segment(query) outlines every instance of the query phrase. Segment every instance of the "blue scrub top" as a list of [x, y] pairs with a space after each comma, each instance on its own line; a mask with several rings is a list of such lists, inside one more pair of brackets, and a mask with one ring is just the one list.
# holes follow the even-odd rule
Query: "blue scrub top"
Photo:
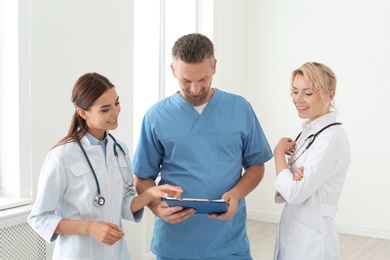
[[[256, 116], [251, 106], [243, 97], [221, 91], [217, 89], [201, 115], [192, 106], [177, 93], [157, 103], [148, 110], [143, 120], [141, 136], [135, 153], [133, 157], [133, 168], [135, 175], [145, 179], [150, 178], [156, 179], [160, 171], [161, 177], [159, 184], [169, 184], [182, 187], [184, 191], [181, 197], [220, 199], [224, 193], [234, 187], [241, 177], [242, 169], [250, 166], [263, 164], [272, 158], [272, 152]], [[249, 250], [249, 243], [246, 233], [246, 208], [244, 199], [239, 202], [238, 212], [228, 221], [222, 221], [211, 219], [206, 215], [194, 215], [184, 222], [172, 225], [156, 217], [152, 246], [152, 251], [157, 255], [175, 258], [197, 258], [221, 256]]]

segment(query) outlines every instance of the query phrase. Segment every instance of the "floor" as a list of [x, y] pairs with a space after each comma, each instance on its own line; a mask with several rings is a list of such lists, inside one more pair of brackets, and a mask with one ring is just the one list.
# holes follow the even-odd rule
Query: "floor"
[[[345, 234], [340, 234], [340, 260], [390, 260], [390, 240], [379, 239]], [[251, 245], [251, 252], [254, 260], [273, 260], [273, 255], [275, 236], [277, 229], [277, 224], [252, 220], [248, 220], [247, 230]]]

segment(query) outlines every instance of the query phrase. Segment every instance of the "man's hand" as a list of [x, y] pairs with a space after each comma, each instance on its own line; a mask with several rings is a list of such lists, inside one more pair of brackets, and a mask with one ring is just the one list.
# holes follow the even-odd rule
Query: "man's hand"
[[195, 210], [191, 208], [183, 210], [184, 209], [180, 206], [170, 207], [169, 206], [165, 201], [162, 201], [157, 204], [150, 205], [150, 208], [154, 214], [170, 224], [175, 224], [183, 222], [195, 213]]
[[238, 209], [238, 201], [232, 194], [232, 193], [227, 192], [222, 196], [222, 200], [223, 198], [227, 204], [228, 208], [228, 211], [224, 213], [220, 214], [214, 213], [207, 215], [211, 218], [219, 220], [228, 220], [232, 218], [237, 211]]

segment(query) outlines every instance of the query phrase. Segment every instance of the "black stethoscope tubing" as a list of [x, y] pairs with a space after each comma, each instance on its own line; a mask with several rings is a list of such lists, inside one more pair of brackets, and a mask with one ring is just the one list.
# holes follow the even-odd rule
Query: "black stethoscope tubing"
[[[309, 135], [304, 141], [304, 144], [308, 139], [310, 140], [306, 147], [305, 148], [302, 152], [302, 153], [297, 156], [292, 162], [288, 163], [290, 165], [297, 161], [310, 147], [314, 142], [317, 136], [322, 132], [328, 128], [332, 126], [339, 125], [343, 124], [339, 122], [335, 122], [328, 125], [319, 130], [317, 133]], [[301, 135], [302, 132], [301, 131], [295, 139], [295, 143], [298, 140]]]
[[[103, 206], [105, 203], [105, 199], [101, 194], [99, 182], [96, 174], [87, 154], [80, 141], [81, 140], [77, 140], [78, 143], [85, 157], [92, 172], [96, 183], [97, 189], [97, 194], [94, 198], [94, 205], [98, 207], [101, 206]], [[117, 145], [125, 157], [126, 155], [126, 154], [124, 150], [119, 143], [117, 143], [116, 139], [109, 133], [108, 135], [111, 137], [114, 142], [114, 148], [113, 146], [115, 156], [118, 157], [117, 147]]]

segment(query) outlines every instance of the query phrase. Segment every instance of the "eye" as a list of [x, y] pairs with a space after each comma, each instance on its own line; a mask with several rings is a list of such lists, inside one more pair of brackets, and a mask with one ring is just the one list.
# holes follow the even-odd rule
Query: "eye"
[[116, 106], [120, 105], [120, 103], [121, 102], [117, 101], [115, 103]]
[[107, 109], [102, 109], [101, 112], [105, 113], [109, 111], [108, 107]]
[[206, 78], [202, 78], [200, 81], [200, 82], [204, 82], [208, 80], [208, 77], [204, 77]]
[[306, 96], [312, 96], [314, 94], [312, 93], [305, 93]]

